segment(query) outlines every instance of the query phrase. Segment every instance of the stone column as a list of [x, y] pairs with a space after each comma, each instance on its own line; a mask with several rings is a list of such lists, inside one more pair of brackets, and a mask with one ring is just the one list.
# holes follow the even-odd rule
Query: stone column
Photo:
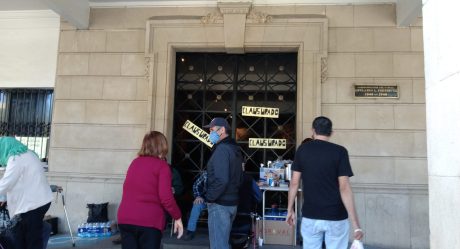
[[460, 134], [460, 64], [458, 60], [460, 53], [460, 36], [457, 30], [457, 25], [460, 21], [460, 1], [438, 0], [424, 0], [423, 13], [426, 89], [428, 161], [429, 187], [429, 193], [430, 247], [438, 249], [460, 248]]

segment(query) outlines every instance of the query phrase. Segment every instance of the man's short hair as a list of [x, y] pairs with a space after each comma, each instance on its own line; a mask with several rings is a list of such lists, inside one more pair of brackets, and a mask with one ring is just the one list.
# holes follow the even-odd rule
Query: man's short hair
[[330, 136], [331, 136], [332, 132], [332, 122], [329, 118], [322, 116], [318, 116], [320, 117], [315, 118], [313, 122], [312, 127], [317, 135]]

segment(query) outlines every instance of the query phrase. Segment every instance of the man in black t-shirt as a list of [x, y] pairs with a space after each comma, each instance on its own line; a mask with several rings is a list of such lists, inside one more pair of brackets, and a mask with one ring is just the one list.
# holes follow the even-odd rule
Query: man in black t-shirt
[[349, 225], [348, 216], [354, 229], [354, 238], [360, 240], [363, 236], [363, 232], [360, 227], [358, 218], [356, 214], [353, 195], [349, 179], [353, 174], [350, 164], [347, 150], [342, 146], [329, 142], [332, 131], [332, 122], [328, 118], [320, 116], [314, 120], [312, 129], [314, 140], [301, 145], [297, 150], [292, 168], [293, 174], [290, 183], [287, 222], [291, 225], [295, 224], [296, 216], [293, 209], [294, 201], [299, 185], [300, 180], [302, 176], [304, 201], [302, 209], [302, 218], [301, 231], [304, 249], [320, 249], [324, 237], [327, 249], [346, 249], [348, 245]]

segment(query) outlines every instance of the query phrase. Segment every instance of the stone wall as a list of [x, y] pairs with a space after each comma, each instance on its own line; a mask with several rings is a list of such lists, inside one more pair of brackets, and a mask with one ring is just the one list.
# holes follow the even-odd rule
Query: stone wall
[[[395, 27], [395, 8], [391, 5], [374, 5], [372, 6], [326, 6], [326, 14], [329, 19], [329, 36], [328, 79], [322, 86], [322, 113], [332, 118], [335, 128], [334, 141], [348, 148], [355, 176], [351, 179], [355, 189], [359, 215], [366, 234], [366, 243], [385, 246], [391, 245], [391, 248], [429, 248], [427, 180], [425, 100], [424, 86], [423, 42], [421, 20], [409, 27]], [[399, 85], [400, 99], [354, 99], [353, 84]]]
[[[360, 220], [366, 233], [365, 242], [369, 244], [398, 248], [428, 248], [428, 208], [427, 185], [422, 27], [419, 23], [407, 28], [395, 27], [395, 5], [359, 5], [355, 6], [254, 6], [259, 11], [274, 16], [279, 15], [327, 17], [329, 26], [328, 31], [327, 78], [313, 95], [321, 101], [315, 113], [328, 116], [333, 120], [335, 128], [333, 141], [348, 147], [355, 175], [352, 179]], [[171, 99], [164, 90], [159, 95], [152, 83], [151, 65], [162, 58], [145, 59], [150, 40], [146, 36], [146, 23], [149, 18], [161, 16], [204, 16], [217, 10], [213, 8], [182, 8], [147, 8], [91, 9], [90, 30], [76, 30], [64, 22], [61, 29], [50, 157], [50, 182], [63, 185], [67, 199], [67, 206], [74, 228], [86, 218], [85, 203], [110, 201], [111, 205], [109, 212], [112, 219], [116, 218], [116, 209], [120, 199], [125, 171], [136, 153], [145, 132], [154, 127], [159, 127], [156, 123], [162, 117], [161, 130], [170, 132], [168, 115], [159, 114], [152, 103], [169, 103]], [[354, 99], [352, 90], [355, 83], [364, 84], [395, 84], [399, 86], [400, 99]], [[310, 134], [309, 127], [311, 120], [307, 118], [300, 121], [299, 138]], [[63, 217], [62, 208], [59, 203], [52, 205], [51, 213]], [[263, 33], [251, 32], [246, 39], [264, 37]], [[301, 72], [316, 74], [314, 70]], [[302, 99], [301, 103], [308, 103], [309, 99]], [[61, 218], [61, 229], [65, 230], [64, 224]]]

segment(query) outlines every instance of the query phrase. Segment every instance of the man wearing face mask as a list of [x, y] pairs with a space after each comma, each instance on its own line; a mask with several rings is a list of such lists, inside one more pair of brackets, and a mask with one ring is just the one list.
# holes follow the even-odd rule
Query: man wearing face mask
[[240, 148], [233, 139], [229, 136], [230, 126], [224, 118], [213, 118], [209, 125], [203, 126], [210, 129], [210, 141], [214, 144], [212, 154], [207, 164], [207, 173], [208, 177], [207, 186], [206, 199], [208, 207], [208, 222], [210, 245], [210, 249], [230, 249], [229, 238], [233, 221], [236, 215], [239, 196], [239, 189], [243, 180], [243, 175], [242, 168], [243, 158]]

